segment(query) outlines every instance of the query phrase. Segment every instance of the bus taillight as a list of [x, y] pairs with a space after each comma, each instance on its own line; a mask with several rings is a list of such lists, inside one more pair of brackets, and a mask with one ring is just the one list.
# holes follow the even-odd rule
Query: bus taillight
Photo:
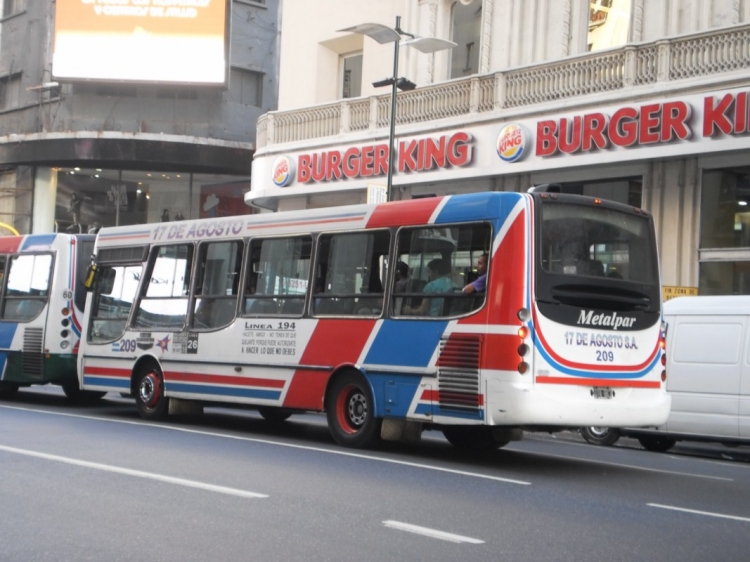
[[529, 331], [527, 327], [525, 326], [521, 326], [518, 330], [518, 335], [523, 341], [528, 335]]
[[666, 370], [663, 370], [661, 374], [661, 380], [662, 382], [666, 382], [667, 375]]
[[518, 353], [520, 357], [524, 357], [529, 351], [529, 347], [527, 344], [523, 343], [518, 348]]
[[523, 375], [527, 373], [529, 369], [529, 364], [525, 362], [521, 362], [518, 366], [518, 372]]

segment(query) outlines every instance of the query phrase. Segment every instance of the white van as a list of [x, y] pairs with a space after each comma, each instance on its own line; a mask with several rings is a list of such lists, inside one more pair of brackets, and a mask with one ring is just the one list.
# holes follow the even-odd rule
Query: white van
[[594, 444], [611, 445], [622, 435], [636, 437], [647, 450], [666, 451], [679, 440], [716, 441], [728, 444], [750, 444], [750, 296], [677, 297], [663, 304], [667, 328], [667, 390], [672, 396], [671, 412], [665, 425], [654, 428], [628, 428], [620, 429], [598, 428], [582, 428], [581, 433], [586, 440]]

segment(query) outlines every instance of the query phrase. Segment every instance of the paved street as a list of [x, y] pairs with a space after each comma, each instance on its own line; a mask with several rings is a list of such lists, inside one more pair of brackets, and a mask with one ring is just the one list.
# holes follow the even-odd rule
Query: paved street
[[205, 416], [156, 424], [140, 421], [131, 400], [112, 394], [96, 405], [71, 407], [56, 386], [21, 390], [15, 398], [0, 402], [0, 560], [152, 560], [490, 560], [509, 561], [568, 560], [572, 561], [695, 560], [745, 561], [750, 543], [750, 447], [680, 444], [668, 454], [646, 453], [635, 440], [623, 439], [610, 449], [588, 445], [575, 433], [533, 434], [491, 454], [467, 454], [450, 446], [438, 432], [426, 432], [419, 446], [388, 444], [375, 451], [347, 450], [333, 444], [321, 415], [300, 415], [274, 427], [251, 411], [207, 407]]

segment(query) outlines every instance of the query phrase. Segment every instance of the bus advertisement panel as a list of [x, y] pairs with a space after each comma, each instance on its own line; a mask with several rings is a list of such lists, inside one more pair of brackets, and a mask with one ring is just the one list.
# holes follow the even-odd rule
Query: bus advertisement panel
[[141, 417], [159, 420], [183, 403], [234, 403], [255, 406], [266, 419], [282, 420], [299, 411], [325, 412], [333, 439], [346, 446], [369, 447], [382, 438], [414, 437], [424, 428], [440, 429], [455, 446], [498, 447], [519, 436], [521, 429], [555, 430], [586, 425], [652, 425], [664, 422], [670, 407], [665, 385], [659, 270], [652, 217], [641, 210], [588, 197], [555, 193], [474, 193], [470, 194], [368, 205], [101, 229], [96, 246], [97, 276], [86, 312], [79, 365], [82, 389], [133, 393]]

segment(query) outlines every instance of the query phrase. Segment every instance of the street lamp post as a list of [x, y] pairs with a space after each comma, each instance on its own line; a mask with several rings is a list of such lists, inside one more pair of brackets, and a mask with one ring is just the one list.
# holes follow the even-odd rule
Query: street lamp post
[[401, 16], [396, 16], [396, 24], [394, 28], [375, 23], [367, 23], [339, 30], [339, 32], [349, 32], [367, 35], [382, 44], [394, 42], [394, 50], [393, 73], [390, 78], [373, 83], [374, 87], [391, 86], [387, 179], [386, 192], [386, 201], [392, 201], [392, 190], [393, 172], [395, 161], [394, 149], [397, 100], [397, 90], [401, 89], [405, 91], [413, 90], [417, 85], [405, 78], [398, 76], [399, 53], [402, 36], [409, 37], [402, 43], [406, 46], [413, 47], [424, 53], [433, 53], [437, 51], [455, 47], [456, 43], [444, 39], [419, 37], [400, 29]]

